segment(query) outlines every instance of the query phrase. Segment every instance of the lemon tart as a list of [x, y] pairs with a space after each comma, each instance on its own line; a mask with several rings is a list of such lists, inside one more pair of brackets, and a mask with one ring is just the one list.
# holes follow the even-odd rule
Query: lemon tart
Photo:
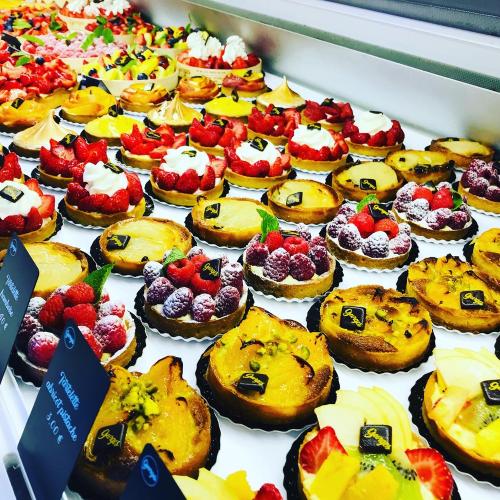
[[283, 79], [280, 85], [271, 91], [263, 93], [257, 97], [256, 101], [258, 109], [264, 110], [271, 104], [276, 107], [285, 108], [283, 109], [294, 108], [304, 105], [306, 101], [299, 94], [291, 89], [285, 76], [283, 76]]
[[207, 113], [213, 117], [217, 118], [221, 118], [225, 117], [230, 118], [237, 118], [246, 121], [251, 112], [253, 105], [249, 102], [241, 99], [240, 100], [236, 93], [230, 96], [221, 96], [213, 99], [205, 104], [204, 108]]
[[109, 109], [117, 104], [115, 97], [99, 87], [91, 86], [84, 89], [73, 91], [65, 103], [61, 106], [61, 117], [67, 121], [84, 124], [94, 119], [107, 114]]
[[132, 117], [118, 114], [114, 116], [107, 114], [103, 116], [90, 121], [85, 126], [84, 133], [89, 142], [95, 142], [99, 140], [104, 139], [108, 142], [108, 146], [120, 146], [120, 139], [122, 133], [130, 134], [132, 131], [134, 126], [136, 126], [142, 131], [145, 127], [144, 123]]
[[473, 247], [471, 261], [476, 274], [486, 281], [497, 287], [500, 287], [500, 229], [496, 228], [491, 228], [484, 232], [473, 240]]
[[131, 112], [146, 113], [169, 98], [170, 93], [166, 88], [153, 82], [148, 83], [135, 83], [124, 89], [121, 93], [119, 98], [119, 102], [122, 108]]
[[445, 153], [450, 160], [454, 161], [457, 168], [465, 170], [470, 165], [471, 161], [475, 159], [489, 162], [493, 159], [494, 150], [489, 146], [483, 143], [476, 141], [462, 138], [450, 137], [433, 139], [428, 149], [431, 151], [439, 151]]
[[220, 92], [219, 85], [208, 77], [199, 75], [197, 76], [187, 77], [181, 79], [177, 87], [177, 90], [181, 99], [182, 100], [189, 103], [202, 104], [215, 98]]
[[148, 112], [147, 117], [149, 124], [156, 127], [165, 124], [170, 126], [177, 132], [187, 132], [192, 122], [195, 118], [200, 121], [202, 120], [203, 116], [200, 111], [183, 104], [177, 92], [171, 101], [165, 101], [159, 106]]

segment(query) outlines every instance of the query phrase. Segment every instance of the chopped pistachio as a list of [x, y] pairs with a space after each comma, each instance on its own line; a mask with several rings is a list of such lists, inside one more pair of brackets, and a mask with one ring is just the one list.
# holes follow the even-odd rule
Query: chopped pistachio
[[260, 369], [260, 364], [259, 362], [255, 360], [251, 360], [249, 363], [250, 369], [255, 372], [259, 371]]

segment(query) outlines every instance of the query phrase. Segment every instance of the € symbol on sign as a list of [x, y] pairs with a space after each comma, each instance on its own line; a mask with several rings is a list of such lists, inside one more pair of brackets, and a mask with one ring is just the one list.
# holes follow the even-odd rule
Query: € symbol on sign
[[151, 487], [155, 487], [159, 480], [158, 466], [154, 458], [150, 455], [145, 455], [142, 460], [140, 467], [141, 473], [143, 480], [147, 486]]

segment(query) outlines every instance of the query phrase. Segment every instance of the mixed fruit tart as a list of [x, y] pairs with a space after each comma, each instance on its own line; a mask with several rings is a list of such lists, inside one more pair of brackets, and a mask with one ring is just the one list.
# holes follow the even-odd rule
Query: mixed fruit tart
[[150, 127], [157, 127], [163, 125], [169, 125], [177, 132], [187, 132], [194, 119], [201, 121], [203, 117], [201, 112], [183, 103], [180, 98], [178, 93], [176, 92], [172, 100], [168, 101], [164, 101], [161, 105], [148, 112], [146, 121]]
[[194, 247], [186, 255], [176, 247], [167, 253], [163, 263], [149, 262], [145, 265], [143, 273], [145, 281], [144, 294], [144, 314], [149, 324], [159, 330], [173, 336], [180, 336], [188, 339], [195, 338], [215, 337], [235, 327], [242, 319], [245, 313], [248, 296], [248, 290], [243, 278], [243, 270], [241, 264], [229, 261], [226, 256], [210, 259], [200, 247]]
[[119, 100], [120, 106], [127, 111], [139, 113], [146, 113], [155, 108], [170, 97], [170, 93], [168, 89], [161, 85], [153, 82], [148, 83], [135, 83], [127, 87], [120, 93]]
[[310, 100], [306, 100], [305, 104], [300, 113], [302, 122], [304, 124], [310, 124], [319, 123], [323, 128], [338, 131], [342, 131], [345, 121], [352, 121], [354, 117], [351, 105], [347, 102], [336, 101], [332, 98], [326, 98], [320, 103]]
[[379, 111], [366, 111], [355, 117], [355, 119], [346, 122], [343, 127], [342, 132], [348, 144], [351, 153], [361, 155], [375, 157], [385, 157], [388, 153], [402, 149], [405, 136], [400, 124], [397, 120], [391, 120], [383, 113]]
[[326, 227], [326, 238], [328, 249], [338, 258], [348, 263], [368, 269], [393, 269], [402, 265], [408, 260], [412, 245], [410, 224], [404, 222], [398, 223], [389, 206], [381, 203], [373, 196], [368, 196], [355, 206], [348, 204], [343, 205], [338, 211], [336, 216]]
[[473, 247], [470, 261], [473, 265], [475, 273], [486, 281], [500, 289], [500, 228], [491, 228], [472, 240]]
[[245, 278], [248, 284], [257, 290], [275, 297], [284, 297], [290, 299], [301, 299], [314, 297], [324, 294], [332, 287], [334, 278], [335, 260], [328, 252], [325, 239], [318, 236], [313, 238], [307, 228], [301, 226], [298, 231], [289, 232], [280, 230], [278, 219], [264, 211], [258, 211], [262, 218], [261, 232], [250, 241], [243, 254], [243, 266]]
[[250, 139], [258, 136], [276, 145], [281, 146], [285, 145], [293, 134], [294, 131], [300, 123], [300, 114], [296, 109], [292, 108], [284, 109], [271, 104], [261, 111], [256, 107], [252, 109], [251, 113], [248, 117], [248, 134]]
[[220, 91], [219, 85], [216, 82], [205, 76], [197, 75], [198, 76], [185, 77], [180, 80], [177, 89], [182, 100], [189, 103], [196, 104], [202, 104], [214, 98], [219, 95]]
[[164, 51], [168, 54], [176, 54], [186, 49], [187, 47], [186, 40], [192, 30], [190, 26], [167, 26], [163, 27], [155, 26], [151, 30], [139, 29], [135, 38], [135, 43], [138, 45], [146, 46], [160, 53]]
[[190, 146], [181, 146], [176, 149], [168, 149], [162, 160], [160, 166], [152, 168], [150, 180], [152, 191], [156, 198], [171, 204], [183, 206], [194, 206], [200, 197], [206, 200], [216, 199], [223, 195], [224, 187], [224, 174], [226, 167], [225, 160], [198, 150]]
[[91, 22], [86, 26], [86, 30], [92, 32], [101, 25], [110, 30], [114, 36], [116, 40], [132, 45], [136, 37], [141, 32], [146, 33], [150, 32], [154, 29], [154, 25], [146, 21], [140, 12], [127, 10], [123, 12], [118, 12], [115, 10], [111, 16], [101, 17]]
[[469, 208], [459, 193], [453, 190], [450, 184], [446, 182], [441, 182], [436, 186], [431, 183], [427, 185], [418, 185], [413, 182], [409, 182], [398, 191], [392, 207], [397, 221], [409, 224], [413, 234], [439, 240], [457, 240], [467, 237], [471, 230], [473, 223]]
[[68, 121], [76, 123], [85, 124], [98, 117], [108, 114], [110, 108], [117, 105], [115, 97], [101, 88], [96, 86], [91, 86], [84, 89], [75, 90], [71, 93], [66, 101], [62, 104], [60, 113], [62, 118]]
[[221, 90], [224, 95], [229, 95], [236, 91], [241, 98], [253, 98], [269, 90], [265, 82], [263, 72], [244, 68], [242, 69], [233, 69], [223, 78]]
[[49, 142], [49, 147], [42, 146], [40, 150], [40, 164], [38, 167], [40, 181], [45, 185], [53, 187], [66, 188], [73, 179], [73, 168], [80, 168], [87, 163], [107, 162], [107, 143], [103, 140], [90, 144], [85, 141], [81, 136], [76, 136], [72, 134], [68, 134], [59, 141], [52, 139]]
[[5, 8], [0, 11], [0, 33], [7, 33], [17, 37], [25, 35], [38, 36], [48, 34], [54, 31], [61, 33], [67, 33], [67, 25], [58, 17], [57, 13], [48, 11], [30, 3], [18, 4], [15, 8], [9, 9]]
[[175, 134], [174, 130], [169, 125], [163, 125], [155, 129], [145, 128], [141, 131], [137, 125], [134, 125], [130, 134], [125, 133], [121, 134], [120, 160], [124, 163], [132, 167], [150, 170], [160, 165], [163, 158], [169, 149], [174, 149], [186, 145], [187, 138], [185, 133]]
[[484, 348], [478, 351], [461, 348], [454, 349], [434, 349], [434, 357], [436, 368], [426, 382], [421, 410], [426, 427], [439, 446], [455, 460], [470, 469], [500, 479], [500, 361], [495, 355]]
[[257, 107], [261, 110], [265, 110], [271, 104], [276, 107], [285, 109], [296, 108], [305, 104], [305, 99], [296, 92], [290, 88], [286, 77], [284, 76], [280, 85], [271, 91], [259, 95], [256, 100]]
[[483, 143], [468, 139], [452, 137], [433, 139], [429, 147], [429, 151], [437, 151], [445, 153], [455, 164], [459, 169], [464, 170], [470, 165], [473, 160], [480, 160], [486, 162], [491, 162], [493, 158], [494, 152], [493, 148]]
[[338, 390], [336, 403], [319, 407], [315, 411], [319, 424], [306, 433], [301, 442], [298, 452], [298, 474], [296, 478], [299, 494], [309, 500], [360, 500], [366, 498], [377, 498], [383, 500], [451, 500], [454, 490], [453, 477], [443, 457], [437, 450], [427, 447], [419, 436], [413, 433], [406, 409], [391, 395], [380, 387], [360, 387], [356, 390]]
[[144, 215], [146, 206], [142, 186], [138, 176], [133, 173], [124, 172], [119, 166], [109, 162], [98, 161], [97, 163], [86, 163], [72, 169], [73, 181], [68, 184], [67, 191], [63, 201], [67, 217], [77, 223], [91, 226], [106, 227], [118, 221], [134, 217], [140, 217]]
[[90, 142], [94, 142], [105, 139], [109, 147], [118, 147], [122, 144], [120, 140], [122, 134], [130, 134], [136, 125], [142, 131], [145, 127], [144, 123], [135, 118], [121, 114], [116, 108], [113, 107], [108, 110], [108, 114], [92, 120], [86, 124], [82, 135]]

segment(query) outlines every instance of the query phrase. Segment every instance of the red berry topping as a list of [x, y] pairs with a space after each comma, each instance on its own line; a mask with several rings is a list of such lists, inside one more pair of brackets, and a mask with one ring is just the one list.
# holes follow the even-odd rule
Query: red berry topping
[[201, 179], [200, 184], [199, 186], [202, 191], [208, 191], [214, 188], [215, 186], [215, 181], [216, 179], [214, 170], [211, 166], [207, 166], [205, 172]]
[[282, 247], [284, 240], [283, 236], [282, 236], [280, 231], [276, 230], [277, 231], [270, 231], [267, 235], [265, 240], [264, 243], [267, 247], [270, 253], [277, 249], [281, 247]]
[[331, 427], [324, 427], [319, 431], [317, 435], [303, 446], [300, 453], [299, 461], [300, 465], [305, 471], [313, 474], [317, 472], [323, 463], [328, 457], [332, 451], [338, 452], [342, 454], [346, 454], [346, 452], [342, 445], [339, 441], [333, 428]]
[[130, 202], [129, 192], [125, 189], [121, 189], [117, 191], [103, 203], [101, 211], [106, 214], [112, 214], [116, 213], [127, 212]]
[[160, 188], [166, 190], [172, 190], [174, 189], [179, 178], [179, 176], [177, 173], [163, 170], [159, 168], [153, 170], [153, 176]]
[[260, 243], [257, 242], [250, 246], [245, 252], [246, 262], [251, 265], [259, 266], [263, 266], [266, 260], [269, 255], [269, 250], [266, 244]]
[[24, 231], [27, 233], [35, 231], [39, 229], [43, 225], [43, 220], [40, 214], [38, 209], [36, 207], [32, 207], [29, 212], [27, 218], [26, 216]]
[[205, 322], [209, 320], [213, 315], [215, 311], [216, 307], [216, 303], [212, 296], [208, 294], [204, 293], [195, 297], [192, 302], [191, 311], [192, 318], [196, 321], [201, 322]]
[[283, 244], [283, 248], [291, 255], [300, 254], [298, 253], [307, 255], [309, 249], [309, 245], [307, 241], [302, 238], [298, 236], [292, 236], [286, 238]]
[[266, 260], [263, 272], [264, 276], [272, 280], [279, 282], [283, 281], [287, 277], [289, 273], [290, 259], [290, 254], [283, 248], [278, 248], [272, 252]]
[[232, 286], [236, 288], [241, 293], [243, 289], [243, 270], [242, 265], [238, 262], [229, 263], [222, 267], [221, 274], [221, 286]]
[[198, 175], [194, 169], [187, 169], [179, 178], [176, 184], [175, 189], [180, 192], [185, 193], [189, 193], [191, 194], [197, 191], [200, 185], [200, 183]]
[[215, 313], [217, 317], [222, 317], [230, 314], [237, 310], [241, 297], [239, 291], [235, 287], [231, 286], [225, 286], [221, 288], [215, 297], [215, 301], [216, 305]]
[[50, 297], [43, 306], [39, 314], [39, 320], [44, 327], [49, 328], [56, 328], [62, 325], [62, 319], [64, 308], [64, 303], [62, 297], [59, 295], [55, 295]]
[[264, 483], [259, 490], [253, 500], [282, 500], [282, 496], [278, 489], [272, 484], [268, 483]]
[[446, 188], [440, 190], [435, 193], [430, 204], [431, 210], [435, 210], [439, 208], [446, 208], [450, 209], [453, 208], [453, 199], [452, 194], [450, 189]]
[[209, 259], [205, 254], [201, 253], [188, 258], [194, 264], [196, 272], [200, 272], [201, 268]]
[[167, 265], [167, 276], [177, 287], [188, 286], [190, 283], [192, 278], [196, 271], [194, 263], [188, 259], [184, 258], [173, 262]]
[[125, 306], [122, 302], [114, 301], [109, 301], [104, 303], [100, 304], [98, 314], [99, 319], [106, 316], [113, 315], [123, 318], [126, 310]]
[[290, 260], [290, 267], [289, 272], [291, 277], [299, 281], [306, 281], [311, 279], [314, 275], [316, 270], [313, 261], [307, 256], [301, 253], [293, 254]]
[[200, 273], [195, 273], [192, 278], [190, 285], [194, 294], [197, 295], [205, 293], [210, 294], [213, 298], [219, 290], [221, 286], [221, 282], [220, 278], [213, 280], [206, 280], [200, 277]]
[[354, 224], [358, 228], [360, 235], [364, 238], [368, 237], [373, 232], [375, 227], [375, 223], [373, 217], [366, 213], [361, 212], [349, 218], [349, 223]]
[[91, 304], [95, 301], [95, 296], [94, 289], [87, 283], [82, 282], [71, 286], [67, 291], [64, 298], [65, 303], [69, 306], [73, 306], [79, 304]]
[[85, 328], [86, 329], [82, 331], [82, 334], [85, 339], [98, 359], [100, 360], [102, 356], [103, 352], [103, 347], [99, 340], [97, 339], [91, 331]]
[[430, 204], [433, 198], [433, 193], [429, 188], [422, 186], [417, 186], [414, 191], [412, 197], [413, 200], [421, 198], [426, 199]]
[[34, 334], [28, 342], [27, 353], [29, 359], [34, 363], [39, 366], [46, 368], [48, 367], [57, 347], [59, 339], [53, 334], [49, 332], [39, 332]]
[[70, 319], [74, 321], [77, 325], [86, 326], [92, 330], [96, 322], [97, 314], [94, 308], [91, 304], [77, 304], [76, 306], [70, 307], [65, 308], [63, 315], [64, 323]]
[[326, 247], [321, 245], [311, 245], [308, 255], [314, 264], [316, 268], [316, 274], [320, 275], [330, 270], [330, 259]]
[[26, 351], [28, 343], [30, 339], [34, 334], [43, 330], [41, 323], [34, 317], [29, 314], [25, 314], [22, 321], [17, 334], [16, 343], [21, 350]]
[[391, 239], [397, 236], [399, 232], [399, 227], [397, 223], [391, 219], [387, 218], [376, 221], [374, 231], [380, 231], [384, 232], [388, 235], [389, 239]]
[[127, 189], [129, 193], [130, 204], [136, 205], [142, 200], [143, 196], [143, 191], [141, 183], [138, 176], [133, 173], [126, 173], [127, 178], [128, 182], [128, 186]]
[[167, 298], [174, 292], [175, 288], [173, 284], [165, 277], [158, 277], [152, 282], [147, 291], [146, 300], [149, 304], [154, 305], [160, 304], [164, 303]]
[[164, 304], [162, 309], [164, 314], [167, 318], [179, 318], [187, 314], [190, 310], [193, 300], [193, 293], [190, 288], [185, 287], [181, 287], [173, 292], [167, 299]]
[[101, 344], [102, 344], [104, 352], [112, 354], [124, 347], [126, 340], [126, 330], [122, 321], [119, 317], [112, 315], [100, 319], [95, 325], [94, 334]]

